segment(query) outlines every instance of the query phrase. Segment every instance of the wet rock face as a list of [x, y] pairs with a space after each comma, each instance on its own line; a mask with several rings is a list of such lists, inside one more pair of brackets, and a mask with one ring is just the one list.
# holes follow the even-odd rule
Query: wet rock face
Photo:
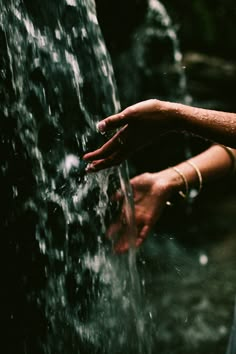
[[65, 1], [61, 0], [57, 1], [56, 7], [54, 2], [37, 0], [33, 2], [29, 0], [24, 0], [24, 5], [26, 8], [28, 13], [34, 20], [35, 25], [42, 27], [43, 26], [48, 26], [55, 29], [58, 19], [60, 19], [63, 12], [66, 6]]
[[162, 5], [158, 0], [150, 1], [131, 1], [128, 7], [121, 4], [112, 6], [112, 2], [105, 2], [108, 4], [104, 8], [104, 2], [97, 0], [98, 18], [112, 59], [120, 96], [121, 102], [124, 107], [140, 100], [156, 97], [163, 98], [168, 98], [183, 99], [185, 93], [180, 83], [182, 73], [175, 57], [178, 46], [177, 39], [170, 18]]
[[[112, 70], [96, 19], [95, 9], [93, 1], [42, 1], [26, 2], [9, 1], [0, 3], [1, 16], [0, 23], [0, 143], [1, 158], [0, 173], [1, 208], [0, 231], [2, 239], [1, 247], [4, 261], [3, 289], [6, 348], [10, 354], [21, 353], [28, 351], [35, 354], [41, 353], [60, 352], [66, 345], [69, 352], [78, 351], [78, 347], [88, 349], [89, 345], [75, 333], [75, 323], [84, 324], [88, 322], [91, 314], [92, 304], [98, 293], [98, 284], [97, 275], [82, 262], [85, 254], [92, 258], [98, 252], [98, 235], [102, 233], [103, 216], [108, 218], [110, 211], [106, 210], [107, 203], [97, 211], [98, 200], [102, 202], [106, 192], [101, 197], [100, 190], [101, 179], [89, 182], [85, 175], [85, 166], [81, 160], [84, 150], [100, 143], [102, 138], [95, 133], [95, 122], [99, 116], [108, 115], [117, 109], [116, 92], [113, 82]], [[114, 174], [112, 185], [119, 180]]]
[[236, 82], [236, 66], [234, 61], [223, 59], [219, 57], [204, 54], [197, 52], [186, 52], [183, 58], [183, 62], [186, 67], [186, 72], [188, 79], [188, 88], [195, 100], [201, 106], [228, 111], [235, 111], [236, 109], [234, 89]]

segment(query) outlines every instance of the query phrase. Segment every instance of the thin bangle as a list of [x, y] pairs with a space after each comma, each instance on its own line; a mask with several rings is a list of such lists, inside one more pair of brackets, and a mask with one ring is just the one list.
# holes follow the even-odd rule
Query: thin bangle
[[233, 152], [231, 148], [224, 145], [219, 144], [219, 146], [223, 148], [228, 154], [229, 158], [230, 156], [231, 162], [231, 169], [232, 175], [236, 170], [236, 157]]
[[184, 183], [185, 187], [185, 193], [182, 191], [180, 191], [178, 192], [181, 197], [186, 198], [187, 198], [189, 193], [189, 189], [188, 182], [184, 174], [176, 167], [172, 167], [172, 168], [182, 179]]
[[194, 169], [198, 177], [199, 184], [197, 192], [198, 193], [194, 196], [197, 197], [199, 195], [202, 189], [203, 184], [203, 180], [202, 175], [199, 169], [195, 163], [189, 160], [187, 160], [186, 163], [192, 166]]

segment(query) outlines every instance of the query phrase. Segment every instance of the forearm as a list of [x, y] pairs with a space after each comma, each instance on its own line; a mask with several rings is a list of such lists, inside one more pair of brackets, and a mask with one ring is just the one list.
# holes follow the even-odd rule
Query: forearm
[[[222, 146], [218, 145], [214, 145], [202, 153], [188, 160], [191, 164], [191, 161], [199, 170], [201, 174], [202, 178], [202, 183], [205, 185], [210, 181], [219, 179], [230, 175], [232, 171], [233, 167], [233, 162], [232, 158], [227, 150], [225, 150]], [[199, 186], [199, 177], [197, 174], [196, 169], [189, 163], [184, 162], [180, 164], [179, 163], [178, 167], [186, 177], [187, 180], [190, 187], [195, 186], [197, 189]], [[234, 158], [236, 158], [236, 149], [231, 149], [232, 153], [234, 154]]]
[[[193, 188], [197, 190], [202, 187], [201, 184], [204, 186], [210, 181], [219, 179], [230, 175], [235, 167], [236, 149], [231, 149], [232, 155], [225, 149], [220, 145], [214, 145], [202, 153], [192, 158], [166, 170], [162, 171], [157, 174], [158, 180], [162, 179], [162, 183], [166, 184], [167, 188], [174, 192], [183, 191], [186, 195], [186, 181], [187, 183], [187, 189], [191, 190]], [[200, 181], [199, 176], [201, 179]]]
[[236, 114], [227, 112], [217, 111], [200, 108], [184, 105], [183, 104], [166, 102], [167, 108], [167, 114], [169, 113], [175, 120], [177, 125], [180, 129], [200, 136], [206, 138], [215, 142], [236, 148]]
[[106, 118], [99, 122], [98, 126], [98, 130], [103, 133], [118, 129], [112, 137], [102, 146], [96, 150], [88, 153], [83, 156], [84, 160], [91, 161], [87, 168], [87, 172], [93, 172], [119, 164], [130, 155], [142, 147], [155, 141], [162, 135], [172, 131], [182, 132], [185, 131], [202, 137], [210, 140], [213, 142], [236, 148], [236, 114], [232, 113], [216, 111], [194, 107], [177, 103], [162, 101], [155, 99], [140, 102], [127, 108], [121, 112]]

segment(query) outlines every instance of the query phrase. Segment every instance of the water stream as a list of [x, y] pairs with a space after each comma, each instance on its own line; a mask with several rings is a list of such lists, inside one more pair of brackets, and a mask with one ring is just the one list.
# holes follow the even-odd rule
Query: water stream
[[102, 143], [105, 139], [96, 132], [96, 123], [103, 117], [118, 111], [120, 107], [111, 64], [97, 21], [94, 0], [26, 1], [1, 1], [0, 33], [1, 47], [1, 149], [3, 156], [1, 167], [1, 185], [3, 214], [2, 222], [3, 248], [6, 255], [4, 283], [6, 346], [8, 353], [113, 353], [120, 352], [149, 353], [143, 334], [144, 321], [142, 311], [137, 307], [140, 302], [140, 288], [134, 249], [120, 259], [113, 251], [113, 241], [106, 239], [106, 232], [111, 223], [119, 221], [120, 204], [110, 198], [118, 189], [122, 190], [127, 218], [127, 232], [131, 240], [135, 235], [131, 194], [126, 165], [93, 175], [86, 175], [84, 162], [80, 159], [84, 152]]
[[[2, 277], [1, 281], [3, 336], [2, 346], [8, 354], [100, 354], [205, 353], [213, 348], [214, 354], [226, 347], [227, 331], [231, 325], [229, 312], [235, 287], [231, 279], [235, 277], [235, 260], [230, 251], [236, 246], [220, 210], [220, 227], [209, 229], [209, 223], [201, 214], [201, 234], [194, 221], [188, 231], [185, 224], [192, 222], [182, 217], [181, 229], [176, 231], [187, 239], [183, 247], [175, 238], [176, 233], [169, 222], [164, 233], [160, 231], [150, 237], [137, 255], [133, 248], [126, 254], [118, 256], [114, 251], [117, 235], [128, 234], [131, 245], [136, 233], [127, 164], [87, 176], [82, 158], [84, 153], [103, 143], [107, 137], [96, 132], [96, 123], [103, 117], [118, 111], [120, 107], [112, 66], [97, 20], [94, 0], [1, 0], [0, 5], [0, 143], [1, 165], [0, 169]], [[154, 31], [147, 30], [153, 39], [156, 34], [169, 38], [172, 44], [175, 67], [179, 74], [178, 96], [186, 103], [190, 102], [186, 90], [186, 84], [177, 37], [167, 12], [159, 1], [150, 0], [148, 18], [161, 26]], [[212, 248], [205, 244], [199, 248], [187, 242], [222, 232], [225, 228], [229, 231], [228, 241]], [[121, 226], [119, 232], [108, 240], [106, 231], [115, 223]], [[137, 60], [139, 67], [145, 56], [138, 37]], [[122, 193], [123, 201], [112, 198], [118, 188]], [[122, 224], [122, 210], [126, 215], [126, 225]], [[218, 288], [224, 289], [221, 296]], [[222, 267], [218, 259], [223, 259]]]

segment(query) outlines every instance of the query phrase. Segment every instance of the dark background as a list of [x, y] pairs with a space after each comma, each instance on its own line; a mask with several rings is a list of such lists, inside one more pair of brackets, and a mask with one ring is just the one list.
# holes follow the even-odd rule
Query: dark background
[[[236, 200], [235, 175], [204, 186], [200, 196], [191, 204], [178, 203], [171, 209], [165, 211], [154, 232], [141, 249], [139, 269], [145, 280], [145, 297], [153, 311], [153, 321], [158, 329], [153, 336], [155, 345], [161, 353], [169, 353], [224, 354], [226, 350], [233, 316], [235, 289], [235, 268], [236, 234], [235, 230]], [[98, 17], [112, 60], [120, 96], [122, 108], [141, 100], [156, 97], [162, 99], [178, 101], [206, 108], [235, 112], [236, 108], [235, 92], [236, 74], [236, 43], [235, 39], [236, 13], [235, 3], [230, 0], [223, 1], [199, 0], [175, 2], [163, 0], [164, 5], [171, 20], [171, 26], [166, 26], [156, 12], [149, 9], [152, 2], [135, 0], [125, 1], [97, 0]], [[140, 152], [129, 160], [130, 175], [160, 170], [183, 160], [202, 151], [212, 143], [197, 137], [171, 134], [159, 140], [152, 146]], [[173, 55], [174, 46], [168, 35], [168, 28], [174, 31], [177, 37], [177, 44], [183, 59], [176, 67]], [[205, 266], [201, 265], [200, 254], [206, 255], [208, 260]], [[179, 87], [183, 74], [186, 81], [186, 88]]]
[[[235, 112], [236, 108], [235, 92], [236, 74], [235, 55], [236, 43], [234, 38], [236, 18], [236, 11], [233, 1], [229, 0], [224, 1], [196, 0], [190, 2], [186, 0], [179, 2], [162, 1], [171, 22], [167, 27], [163, 22], [161, 16], [150, 8], [151, 2], [140, 0], [121, 1], [101, 0], [96, 0], [98, 19], [112, 60], [119, 92], [122, 108], [142, 100], [156, 97], [162, 99], [179, 101], [202, 107]], [[211, 145], [211, 142], [197, 137], [172, 134], [158, 140], [155, 145], [140, 152], [129, 160], [131, 176], [139, 173], [157, 171], [179, 162], [191, 155], [195, 155]], [[226, 196], [235, 197], [235, 188], [234, 177], [226, 180], [214, 183], [203, 189], [203, 194], [199, 197], [201, 206], [212, 201], [215, 207]], [[177, 45], [182, 56], [182, 60], [176, 68], [173, 54], [175, 45]], [[177, 40], [175, 44], [170, 40], [168, 33], [169, 26], [175, 32]], [[183, 75], [186, 81], [186, 88], [180, 88], [180, 81]], [[194, 204], [198, 205], [199, 201]]]
[[[5, 119], [4, 103], [1, 107], [1, 152], [7, 162], [1, 174], [2, 232], [4, 261], [2, 284], [4, 326], [10, 337], [4, 337], [12, 354], [29, 352], [33, 354], [51, 352], [44, 344], [48, 335], [54, 352], [62, 345], [59, 351], [77, 352], [80, 339], [64, 320], [64, 311], [48, 311], [55, 316], [55, 337], [50, 326], [53, 316], [45, 317], [45, 303], [61, 297], [41, 291], [48, 287], [45, 269], [49, 271], [52, 283], [56, 286], [63, 277], [70, 307], [68, 315], [73, 320], [74, 316], [86, 322], [96, 288], [87, 272], [83, 272], [83, 282], [78, 287], [73, 273], [78, 271], [77, 257], [84, 252], [95, 252], [93, 213], [85, 201], [84, 210], [90, 210], [90, 220], [83, 225], [86, 229], [86, 238], [78, 238], [82, 233], [80, 224], [72, 222], [68, 231], [69, 239], [68, 249], [72, 255], [69, 272], [65, 273], [68, 263], [44, 255], [39, 248], [38, 231], [42, 240], [54, 235], [52, 246], [54, 251], [64, 249], [66, 218], [59, 204], [44, 200], [44, 183], [40, 183], [41, 169], [38, 157], [33, 155], [35, 140], [27, 132], [40, 127], [39, 138], [49, 176], [57, 175], [55, 160], [61, 156], [53, 156], [55, 151], [64, 153], [64, 145], [54, 140], [61, 131], [71, 131], [73, 137], [65, 135], [65, 143], [70, 151], [77, 151], [74, 133], [81, 121], [79, 107], [73, 105], [70, 76], [62, 76], [63, 95], [58, 100], [64, 99], [66, 115], [61, 116], [62, 127], [49, 120], [42, 120], [40, 95], [34, 90], [29, 91], [30, 99], [25, 102], [35, 110], [35, 125], [23, 115], [10, 109], [16, 100], [11, 83], [11, 77], [2, 75], [10, 72], [9, 61], [3, 58], [9, 53], [2, 28], [0, 32], [1, 66], [1, 78], [0, 97], [9, 109], [11, 119]], [[151, 327], [153, 341], [149, 348], [156, 348], [151, 352], [183, 354], [219, 354], [225, 352], [232, 318], [235, 289], [235, 182], [233, 177], [204, 187], [200, 196], [192, 205], [178, 203], [166, 211], [161, 221], [141, 249], [137, 259], [139, 272], [143, 285], [143, 307], [147, 314], [152, 313], [152, 320], [146, 320], [145, 336]], [[234, 42], [235, 4], [231, 1], [184, 1], [180, 3], [164, 2], [172, 23], [165, 22], [157, 9], [149, 7], [157, 1], [131, 0], [97, 0], [98, 17], [113, 64], [122, 108], [138, 101], [154, 97], [185, 102], [205, 107], [235, 111], [234, 89], [235, 85]], [[140, 152], [129, 161], [130, 175], [150, 171], [156, 171], [183, 160], [187, 155], [197, 153], [209, 146], [210, 142], [191, 136], [170, 135], [158, 141], [155, 145]], [[66, 1], [51, 2], [41, 1], [31, 2], [27, 0], [25, 4], [32, 17], [36, 17], [36, 27], [46, 26], [54, 28]], [[103, 98], [92, 94], [95, 86], [101, 89], [94, 76], [97, 68], [93, 71], [85, 65], [84, 70], [87, 74], [86, 96], [90, 107], [96, 112]], [[53, 90], [55, 77], [50, 71], [54, 66], [49, 65], [47, 75], [43, 76], [40, 70], [33, 71], [29, 81], [33, 89], [47, 87], [50, 80]], [[80, 182], [76, 171], [70, 179], [60, 175], [56, 181], [61, 197], [67, 199], [68, 189], [73, 192]], [[78, 28], [84, 25], [78, 14], [68, 6], [63, 21], [66, 31], [71, 32], [70, 24], [78, 22]], [[207, 255], [209, 262], [204, 268], [198, 261], [201, 254]], [[182, 53], [182, 61], [176, 65], [174, 55], [177, 49]], [[97, 189], [87, 198], [96, 204]], [[82, 343], [89, 353], [94, 354], [87, 343]], [[18, 128], [19, 122], [25, 123], [20, 135]], [[81, 305], [78, 313], [74, 311], [78, 300]], [[17, 196], [11, 186], [19, 186]], [[119, 311], [115, 310], [115, 319], [119, 321]], [[170, 35], [170, 30], [178, 37], [174, 40]], [[60, 79], [60, 72], [55, 71], [56, 78]], [[184, 77], [188, 85], [181, 86]], [[116, 338], [116, 333], [111, 326], [112, 335]], [[29, 50], [29, 68], [31, 63]], [[25, 64], [27, 75], [29, 70]], [[74, 113], [71, 117], [72, 106]]]

